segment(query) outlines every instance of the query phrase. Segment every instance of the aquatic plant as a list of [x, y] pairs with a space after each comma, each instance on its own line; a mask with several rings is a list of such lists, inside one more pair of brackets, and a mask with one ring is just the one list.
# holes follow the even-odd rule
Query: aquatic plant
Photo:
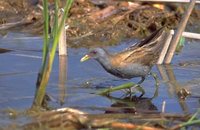
[[55, 4], [54, 15], [54, 26], [53, 24], [51, 35], [49, 35], [49, 26], [50, 20], [49, 22], [49, 17], [48, 0], [43, 0], [43, 9], [44, 27], [44, 33], [43, 52], [42, 65], [40, 71], [39, 71], [37, 80], [36, 87], [35, 97], [33, 103], [32, 108], [41, 107], [43, 102], [46, 90], [46, 87], [48, 83], [51, 72], [54, 59], [58, 43], [62, 28], [64, 24], [65, 19], [67, 19], [70, 8], [73, 2], [73, 0], [66, 0], [66, 3], [64, 7], [64, 10], [62, 19], [60, 23], [58, 23], [58, 16], [59, 8], [58, 6], [59, 0], [54, 0]]

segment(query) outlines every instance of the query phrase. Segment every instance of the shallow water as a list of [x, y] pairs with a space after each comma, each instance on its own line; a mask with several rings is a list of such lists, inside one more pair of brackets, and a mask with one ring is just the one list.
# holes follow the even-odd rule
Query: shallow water
[[[64, 87], [58, 87], [59, 79], [59, 71], [58, 56], [56, 56], [49, 84], [47, 90], [48, 95], [53, 99], [48, 103], [52, 108], [69, 107], [77, 108], [86, 112], [93, 113], [105, 113], [105, 108], [119, 105], [129, 107], [135, 107], [140, 110], [152, 110], [160, 112], [162, 109], [162, 104], [164, 100], [166, 104], [165, 112], [170, 113], [194, 113], [200, 106], [200, 48], [199, 41], [186, 40], [186, 43], [184, 48], [180, 54], [175, 56], [171, 65], [166, 66], [162, 65], [153, 67], [152, 71], [158, 75], [160, 84], [158, 96], [151, 100], [149, 99], [153, 96], [155, 89], [155, 81], [150, 75], [142, 85], [146, 93], [143, 98], [138, 101], [131, 101], [124, 97], [123, 96], [123, 92], [115, 92], [109, 97], [100, 96], [93, 93], [103, 88], [119, 85], [131, 81], [136, 82], [141, 79], [137, 78], [130, 80], [123, 80], [115, 77], [105, 72], [101, 66], [96, 62], [92, 60], [80, 64], [80, 59], [88, 50], [83, 48], [78, 49], [68, 48], [68, 55], [69, 53], [67, 68], [67, 77], [65, 82]], [[42, 48], [42, 38], [18, 33], [10, 33], [5, 37], [0, 37], [0, 48], [14, 50], [9, 52], [0, 54], [1, 63], [0, 64], [0, 126], [5, 126], [11, 123], [22, 124], [28, 122], [27, 117], [21, 116], [15, 118], [6, 111], [5, 110], [13, 109], [21, 112], [31, 107], [34, 96], [36, 79], [41, 64]], [[184, 100], [179, 99], [177, 93], [181, 88], [184, 88], [191, 92], [191, 95]], [[120, 51], [133, 43], [127, 43], [116, 46], [106, 47], [112, 51]]]

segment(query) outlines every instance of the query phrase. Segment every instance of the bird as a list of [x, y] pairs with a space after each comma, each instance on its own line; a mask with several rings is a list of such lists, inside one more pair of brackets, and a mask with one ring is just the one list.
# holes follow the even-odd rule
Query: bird
[[145, 80], [146, 76], [150, 73], [152, 67], [157, 61], [159, 57], [159, 55], [163, 47], [166, 33], [164, 27], [161, 27], [161, 28], [152, 33], [151, 35], [137, 43], [132, 45], [129, 47], [117, 53], [111, 53], [106, 50], [102, 48], [96, 47], [98, 48], [91, 48], [87, 54], [81, 58], [80, 62], [82, 62], [86, 61], [90, 59], [94, 59], [98, 62], [99, 62], [102, 67], [109, 73], [119, 78], [125, 79], [129, 79], [137, 77], [141, 77], [141, 80], [136, 84], [140, 84]]

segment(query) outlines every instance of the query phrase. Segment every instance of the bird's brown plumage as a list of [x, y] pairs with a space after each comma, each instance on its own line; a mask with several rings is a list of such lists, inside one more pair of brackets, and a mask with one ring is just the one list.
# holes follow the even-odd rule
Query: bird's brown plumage
[[85, 61], [85, 59], [92, 58], [96, 59], [103, 67], [106, 71], [118, 77], [123, 78], [127, 78], [129, 79], [135, 77], [140, 77], [144, 78], [149, 72], [154, 63], [156, 62], [158, 58], [164, 43], [166, 35], [164, 28], [160, 28], [148, 37], [140, 42], [131, 46], [128, 48], [120, 52], [115, 54], [111, 54], [109, 53], [105, 50], [101, 48], [97, 48], [91, 49], [87, 56], [82, 58], [81, 61]]
[[[165, 28], [162, 28], [158, 30], [145, 39], [138, 43], [134, 45], [119, 53], [112, 55], [112, 58], [110, 58], [112, 62], [113, 65], [123, 65], [131, 63], [132, 64], [137, 63], [143, 65], [150, 66], [154, 64], [157, 60], [159, 56], [159, 54], [162, 48], [164, 43], [163, 44], [164, 37], [165, 39], [164, 33], [166, 33], [162, 30]], [[163, 42], [162, 43], [158, 43], [161, 42]]]

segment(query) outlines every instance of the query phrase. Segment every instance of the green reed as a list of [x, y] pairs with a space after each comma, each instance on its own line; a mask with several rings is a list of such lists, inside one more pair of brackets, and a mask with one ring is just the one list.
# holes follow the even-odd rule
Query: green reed
[[49, 35], [49, 23], [50, 23], [49, 19], [48, 0], [43, 0], [43, 7], [44, 29], [44, 35], [43, 50], [43, 54], [42, 65], [40, 70], [38, 76], [36, 87], [37, 87], [36, 89], [34, 101], [32, 107], [33, 108], [37, 107], [41, 107], [43, 102], [46, 91], [46, 87], [48, 83], [51, 72], [54, 59], [58, 43], [62, 28], [66, 19], [68, 18], [68, 14], [71, 6], [73, 2], [73, 0], [66, 0], [66, 3], [64, 7], [64, 11], [62, 19], [60, 23], [58, 25], [58, 20], [59, 16], [58, 15], [59, 11], [59, 7], [58, 6], [59, 0], [54, 0], [55, 5], [54, 16], [54, 24], [52, 30], [51, 35]]
[[174, 127], [171, 128], [171, 130], [181, 130], [179, 129], [184, 130], [186, 129], [186, 127], [194, 125], [198, 125], [199, 127], [200, 123], [199, 114], [200, 114], [200, 110], [199, 108], [195, 114], [193, 114], [193, 116], [186, 122], [184, 122], [174, 126]]

